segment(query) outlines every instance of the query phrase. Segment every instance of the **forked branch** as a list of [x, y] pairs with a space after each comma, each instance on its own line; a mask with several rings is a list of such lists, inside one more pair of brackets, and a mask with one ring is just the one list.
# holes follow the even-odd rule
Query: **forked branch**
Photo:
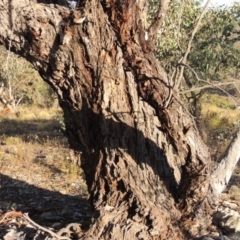
[[[239, 132], [237, 132], [227, 150], [225, 154], [225, 156], [221, 161], [217, 168], [214, 171], [211, 176], [212, 181], [210, 181], [211, 188], [213, 195], [217, 197], [226, 188], [231, 177], [234, 169], [237, 163], [240, 159], [240, 151], [239, 147], [240, 143], [240, 127], [238, 131]], [[192, 71], [192, 72], [197, 80], [197, 81], [205, 83], [209, 85], [214, 88], [218, 89], [224, 93], [232, 100], [236, 107], [238, 107], [238, 105], [235, 100], [234, 97], [218, 85], [206, 81], [199, 78], [196, 72], [189, 66], [185, 64], [181, 63], [180, 64], [182, 65]], [[192, 91], [194, 90], [193, 88]]]
[[[205, 5], [201, 13], [193, 30], [190, 38], [188, 44], [187, 49], [183, 57], [180, 62], [184, 64], [186, 64], [187, 59], [189, 54], [190, 53], [193, 40], [197, 32], [202, 21], [203, 17], [205, 14], [208, 6], [211, 0], [208, 0]], [[180, 67], [180, 71], [178, 77], [175, 82], [175, 88], [178, 89], [180, 84], [183, 77], [183, 72], [185, 67], [183, 65]]]
[[[221, 85], [234, 84], [234, 82], [230, 82], [224, 83], [215, 84], [199, 78], [198, 74], [189, 66], [188, 65], [183, 63], [180, 63], [178, 64], [189, 69], [194, 75], [198, 82], [202, 82], [206, 84], [207, 85], [208, 85], [213, 88], [217, 88], [218, 89], [225, 94], [231, 99], [235, 106], [236, 107], [238, 107], [238, 103], [237, 105], [235, 98], [234, 100], [234, 97], [221, 87], [220, 87]], [[188, 92], [199, 90], [200, 90], [208, 87], [204, 86], [202, 87], [190, 89], [186, 91], [185, 91], [179, 93], [184, 94]]]

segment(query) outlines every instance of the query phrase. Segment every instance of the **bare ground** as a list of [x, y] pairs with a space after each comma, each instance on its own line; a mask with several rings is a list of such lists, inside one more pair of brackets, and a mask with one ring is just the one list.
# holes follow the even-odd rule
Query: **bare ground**
[[[52, 239], [63, 239], [64, 235], [68, 239], [79, 239], [90, 224], [94, 218], [93, 211], [88, 201], [88, 195], [82, 170], [71, 162], [71, 154], [66, 140], [60, 130], [59, 122], [54, 118], [30, 120], [18, 120], [15, 118], [4, 118], [0, 116], [0, 239], [8, 240], [19, 239], [35, 239], [39, 240]], [[216, 202], [216, 208], [225, 208], [226, 201], [236, 204], [238, 212], [240, 212], [240, 192], [235, 192], [230, 194], [223, 193], [221, 200]], [[233, 185], [240, 187], [240, 168], [238, 165], [229, 184], [229, 188]], [[216, 237], [221, 230], [217, 229], [213, 226], [212, 232]]]
[[[82, 171], [79, 167], [71, 163], [71, 155], [66, 140], [60, 130], [58, 121], [47, 120], [25, 121], [18, 121], [6, 118], [0, 122], [0, 209], [0, 239], [21, 239], [21, 237], [16, 235], [19, 231], [26, 235], [24, 239], [49, 239], [54, 236], [30, 222], [32, 220], [44, 228], [50, 229], [55, 233], [67, 226], [73, 228], [66, 233], [60, 233], [61, 236], [65, 235], [77, 239], [80, 235], [82, 230], [86, 229], [91, 221], [93, 212], [87, 199], [88, 195]], [[77, 223], [71, 227], [69, 223]]]

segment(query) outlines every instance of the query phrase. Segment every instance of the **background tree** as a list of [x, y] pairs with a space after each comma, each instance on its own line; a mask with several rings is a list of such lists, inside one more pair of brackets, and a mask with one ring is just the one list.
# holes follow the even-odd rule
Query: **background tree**
[[[205, 79], [209, 78], [213, 80], [219, 77], [221, 74], [225, 73], [237, 74], [239, 66], [237, 59], [239, 52], [239, 8], [239, 3], [235, 3], [234, 5], [222, 7], [213, 7], [208, 10], [201, 23], [200, 31], [197, 32], [191, 47], [191, 52], [188, 59], [188, 64], [198, 73], [201, 78]], [[202, 10], [202, 6], [200, 1], [188, 1], [190, 2], [174, 0], [176, 1], [171, 1], [167, 17], [166, 17], [163, 25], [158, 34], [159, 35], [155, 51], [158, 58], [170, 75], [174, 68], [186, 51], [190, 35]], [[157, 6], [157, 1], [151, 1], [150, 6], [149, 15], [150, 21]]]
[[[85, 174], [91, 201], [95, 209], [95, 220], [82, 238], [90, 239], [186, 239], [205, 234], [211, 217], [205, 215], [212, 197], [222, 191], [221, 178], [213, 185], [214, 181], [210, 177], [210, 155], [196, 128], [193, 120], [181, 101], [178, 89], [173, 92], [169, 76], [155, 57], [153, 52], [157, 39], [157, 33], [161, 27], [167, 12], [169, 1], [163, 0], [157, 7], [152, 22], [147, 23], [148, 4], [146, 0], [134, 1], [78, 1], [78, 10], [70, 12], [66, 7], [39, 4], [26, 0], [13, 0], [8, 2], [0, 0], [0, 43], [30, 61], [39, 72], [43, 79], [48, 82], [57, 94], [61, 106], [64, 112], [66, 131], [70, 146], [75, 150], [76, 160], [82, 167]], [[239, 158], [238, 152], [231, 151], [228, 155], [235, 159]]]
[[[237, 5], [233, 5], [235, 6], [230, 7], [211, 9], [207, 12], [206, 16], [205, 21], [201, 29], [198, 33], [194, 42], [193, 50], [190, 55], [190, 59], [189, 60], [194, 69], [201, 74], [202, 78], [207, 79], [213, 80], [218, 79], [222, 77], [221, 75], [227, 76], [227, 75], [231, 74], [236, 76], [238, 72], [239, 66], [238, 58], [239, 54], [239, 35], [238, 31], [240, 22], [239, 23], [239, 18], [236, 14], [236, 7], [240, 7]], [[202, 53], [200, 56], [200, 51]]]
[[55, 97], [52, 90], [45, 82], [44, 83], [38, 73], [34, 69], [31, 64], [27, 62], [22, 58], [1, 47], [0, 50], [0, 83], [2, 90], [0, 97], [1, 100], [0, 105], [0, 109], [8, 108], [12, 111], [19, 110], [19, 106], [22, 105], [28, 106], [31, 105], [45, 107], [51, 107], [54, 102]]
[[[181, 81], [180, 90], [181, 96], [190, 112], [196, 118], [198, 126], [205, 142], [211, 145], [212, 139], [214, 139], [214, 146], [211, 146], [212, 152], [212, 159], [219, 159], [222, 155], [229, 143], [229, 136], [231, 136], [237, 131], [238, 125], [238, 112], [233, 110], [240, 104], [239, 99], [239, 81], [237, 78], [239, 66], [238, 58], [239, 54], [239, 2], [231, 6], [213, 7], [208, 10], [205, 16], [202, 20], [200, 28], [197, 32], [191, 45], [191, 51], [186, 63], [190, 67], [186, 67], [183, 74], [183, 81]], [[186, 51], [189, 38], [200, 13], [202, 9], [201, 2], [197, 1], [171, 1], [169, 10], [163, 26], [159, 32], [159, 38], [155, 52], [162, 64], [170, 75], [175, 74], [183, 55]], [[151, 1], [150, 13], [153, 14], [158, 2]], [[172, 79], [175, 79], [173, 75]]]
[[[238, 59], [239, 53], [239, 4], [235, 3], [234, 5], [225, 7], [210, 8], [207, 12], [201, 23], [200, 30], [196, 33], [187, 62], [191, 69], [187, 68], [185, 70], [181, 87], [181, 91], [188, 98], [193, 99], [194, 108], [196, 109], [197, 101], [196, 97], [201, 95], [201, 89], [214, 88], [214, 84], [208, 84], [211, 82], [219, 86], [228, 86], [226, 79], [232, 85], [238, 83], [232, 79], [228, 80], [229, 77], [237, 76], [239, 67], [239, 63]], [[197, 1], [184, 2], [175, 0], [177, 1], [171, 1], [169, 10], [163, 26], [159, 32], [159, 36], [156, 49], [156, 55], [162, 63], [169, 74], [173, 74], [174, 70], [180, 61], [187, 49], [190, 34], [193, 30], [195, 24], [202, 9], [201, 2]], [[152, 15], [156, 6], [156, 2], [152, 1], [150, 11]], [[197, 115], [193, 109], [192, 114]], [[188, 91], [189, 88], [194, 91]], [[193, 69], [195, 73], [190, 70]]]

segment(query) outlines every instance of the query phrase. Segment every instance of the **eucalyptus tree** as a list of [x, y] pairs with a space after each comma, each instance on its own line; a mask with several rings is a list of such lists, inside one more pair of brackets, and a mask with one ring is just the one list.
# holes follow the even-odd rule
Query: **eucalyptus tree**
[[[27, 0], [0, 0], [0, 43], [28, 60], [39, 72], [44, 81], [48, 82], [57, 94], [60, 105], [63, 109], [67, 135], [70, 146], [75, 152], [76, 161], [83, 169], [85, 174], [91, 201], [95, 209], [95, 220], [81, 238], [87, 239], [186, 239], [204, 234], [211, 221], [206, 214], [210, 208], [211, 199], [221, 193], [223, 182], [221, 178], [211, 179], [210, 158], [208, 148], [203, 142], [192, 118], [182, 103], [178, 88], [172, 89], [171, 79], [154, 54], [157, 38], [157, 34], [162, 27], [169, 5], [169, 0], [162, 0], [158, 5], [150, 23], [148, 21], [148, 0], [125, 0], [121, 1], [103, 0], [92, 0], [78, 1], [76, 9], [71, 11], [64, 6], [43, 4]], [[230, 157], [239, 158], [236, 152]]]

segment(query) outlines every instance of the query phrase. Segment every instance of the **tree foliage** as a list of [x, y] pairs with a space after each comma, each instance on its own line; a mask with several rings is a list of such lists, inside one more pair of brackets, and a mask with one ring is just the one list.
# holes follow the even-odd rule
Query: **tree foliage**
[[204, 22], [201, 29], [196, 36], [196, 40], [194, 41], [193, 50], [190, 55], [189, 60], [190, 64], [206, 79], [214, 79], [219, 78], [219, 75], [225, 75], [231, 74], [237, 75], [240, 66], [239, 61], [240, 48], [239, 47], [239, 34], [240, 20], [238, 16], [237, 17], [237, 12], [240, 11], [240, 5], [236, 4], [230, 7], [218, 8], [213, 8], [208, 11]]
[[[240, 49], [239, 48], [239, 15], [240, 5], [236, 3], [234, 5], [226, 7], [209, 8], [194, 39], [190, 54], [188, 60], [188, 65], [192, 67], [203, 79], [212, 78], [216, 78], [221, 74], [229, 72], [237, 74], [240, 66], [238, 59]], [[171, 73], [186, 51], [190, 35], [202, 10], [202, 6], [200, 1], [188, 1], [176, 0], [171, 2], [167, 17], [165, 19], [163, 26], [159, 31], [159, 35], [156, 48], [156, 55], [162, 63], [169, 73]], [[151, 1], [151, 6], [149, 14], [149, 20], [155, 10], [155, 8], [157, 1]]]

